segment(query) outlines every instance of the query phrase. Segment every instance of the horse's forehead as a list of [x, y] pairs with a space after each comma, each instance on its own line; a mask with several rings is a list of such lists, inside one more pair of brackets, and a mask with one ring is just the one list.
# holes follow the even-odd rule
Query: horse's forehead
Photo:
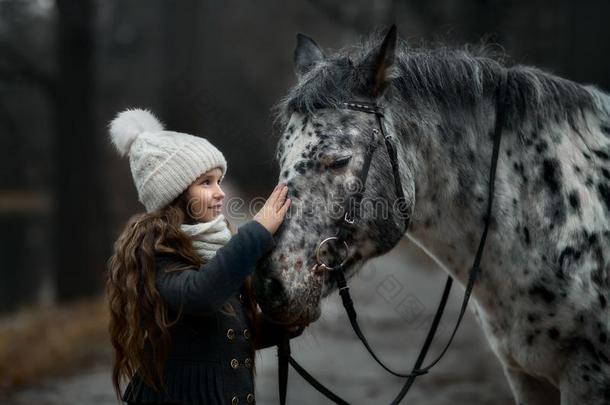
[[328, 109], [309, 115], [295, 111], [291, 116], [281, 141], [284, 154], [284, 168], [291, 166], [304, 159], [312, 159], [316, 153], [323, 152], [335, 146], [337, 140], [348, 138], [352, 139], [358, 136], [363, 125], [373, 125], [372, 118], [364, 114], [356, 114], [352, 111], [339, 109]]

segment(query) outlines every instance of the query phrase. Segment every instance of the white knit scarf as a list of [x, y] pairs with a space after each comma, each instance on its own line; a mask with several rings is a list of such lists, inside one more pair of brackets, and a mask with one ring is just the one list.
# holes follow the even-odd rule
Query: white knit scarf
[[212, 220], [207, 222], [201, 222], [193, 225], [185, 224], [181, 224], [181, 230], [191, 238], [194, 248], [204, 262], [207, 262], [215, 256], [217, 250], [228, 242], [232, 236], [222, 213]]

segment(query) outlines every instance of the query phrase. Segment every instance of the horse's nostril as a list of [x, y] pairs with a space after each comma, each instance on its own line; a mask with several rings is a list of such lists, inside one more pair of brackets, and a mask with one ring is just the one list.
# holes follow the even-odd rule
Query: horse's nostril
[[266, 299], [265, 299], [270, 307], [270, 309], [276, 310], [285, 306], [288, 301], [285, 288], [283, 286], [280, 280], [274, 277], [268, 277], [265, 281], [265, 293]]
[[284, 293], [283, 287], [281, 283], [278, 279], [271, 277], [266, 279], [266, 287], [267, 293], [275, 299], [277, 295], [283, 295]]

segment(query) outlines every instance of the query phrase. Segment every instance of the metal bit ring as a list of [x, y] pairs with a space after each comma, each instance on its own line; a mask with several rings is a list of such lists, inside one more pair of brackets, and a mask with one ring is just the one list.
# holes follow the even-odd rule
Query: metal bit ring
[[333, 270], [338, 267], [342, 267], [347, 261], [348, 256], [349, 252], [349, 246], [346, 241], [342, 241], [345, 247], [346, 252], [344, 257], [340, 265], [335, 267], [330, 266], [322, 261], [320, 254], [321, 247], [326, 243], [332, 240], [339, 240], [339, 237], [333, 236], [325, 239], [321, 241], [316, 249], [316, 258], [317, 264], [323, 267], [327, 270]]

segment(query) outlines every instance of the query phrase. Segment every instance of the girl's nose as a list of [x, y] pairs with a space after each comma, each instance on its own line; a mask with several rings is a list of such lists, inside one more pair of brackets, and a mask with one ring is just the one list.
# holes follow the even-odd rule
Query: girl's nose
[[218, 186], [215, 193], [215, 197], [218, 198], [223, 198], [225, 195], [224, 191]]

